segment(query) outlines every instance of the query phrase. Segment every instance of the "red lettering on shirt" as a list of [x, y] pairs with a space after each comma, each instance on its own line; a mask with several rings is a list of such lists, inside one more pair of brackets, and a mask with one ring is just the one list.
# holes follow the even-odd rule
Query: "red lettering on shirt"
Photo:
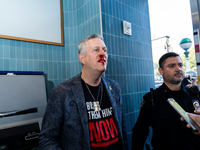
[[[115, 134], [114, 136], [114, 132], [113, 127], [115, 129], [116, 135], [118, 135], [118, 131], [117, 130], [114, 122], [112, 118], [110, 118], [110, 125], [107, 119], [105, 120], [107, 124], [111, 134], [112, 138], [114, 138]], [[111, 124], [111, 128], [110, 126]]]
[[99, 132], [98, 122], [96, 122], [97, 131], [95, 128], [94, 122], [89, 122], [89, 130], [93, 132], [90, 132], [90, 140], [93, 141], [94, 141], [93, 138], [93, 133], [95, 137], [95, 138], [97, 142], [101, 141], [100, 130]]
[[107, 119], [99, 121], [93, 122], [89, 122], [90, 137], [91, 145], [91, 146], [96, 147], [104, 147], [116, 142], [117, 140], [118, 142], [118, 131], [117, 129], [114, 121], [113, 118], [109, 118], [111, 119]]
[[[101, 131], [102, 136], [102, 138], [105, 142], [106, 141], [110, 138], [108, 131], [108, 129], [106, 125], [105, 121], [100, 121], [99, 124], [100, 129], [102, 132]], [[103, 131], [103, 127], [105, 129], [106, 137]], [[107, 119], [106, 118], [106, 120], [107, 120]], [[102, 127], [102, 125], [103, 125], [103, 126]]]

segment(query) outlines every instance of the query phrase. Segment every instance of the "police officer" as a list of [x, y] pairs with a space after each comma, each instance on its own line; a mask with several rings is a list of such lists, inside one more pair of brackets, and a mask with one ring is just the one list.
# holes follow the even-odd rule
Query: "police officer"
[[132, 131], [132, 150], [143, 150], [144, 144], [146, 140], [147, 136], [149, 132], [149, 127], [152, 127], [153, 135], [151, 142], [151, 146], [152, 146], [154, 150], [181, 150], [179, 149], [188, 150], [195, 150], [199, 149], [200, 145], [200, 136], [193, 134], [192, 129], [187, 128], [185, 122], [180, 120], [180, 116], [171, 106], [167, 101], [168, 98], [172, 98], [177, 101], [182, 108], [188, 112], [194, 112], [193, 103], [193, 98], [197, 99], [195, 95], [191, 96], [192, 94], [189, 90], [182, 82], [184, 75], [183, 63], [179, 55], [173, 52], [170, 52], [165, 54], [160, 58], [159, 63], [159, 72], [163, 77], [164, 83], [160, 87], [155, 90], [144, 95], [140, 110], [140, 113], [137, 121]]

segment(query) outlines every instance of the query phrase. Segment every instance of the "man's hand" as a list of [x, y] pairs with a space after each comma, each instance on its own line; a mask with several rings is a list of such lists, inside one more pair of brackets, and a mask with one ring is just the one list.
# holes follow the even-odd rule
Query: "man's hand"
[[[198, 109], [197, 109], [195, 113], [197, 114], [188, 113], [189, 116], [196, 122], [199, 127], [200, 127], [200, 108]], [[200, 129], [198, 132], [193, 132], [197, 135], [200, 135]], [[185, 125], [189, 128], [191, 128], [189, 124]], [[181, 116], [181, 121], [185, 121], [184, 120]]]

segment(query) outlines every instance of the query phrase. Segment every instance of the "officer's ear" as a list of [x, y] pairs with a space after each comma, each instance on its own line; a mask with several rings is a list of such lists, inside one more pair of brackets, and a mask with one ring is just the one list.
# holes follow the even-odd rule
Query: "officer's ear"
[[158, 68], [159, 73], [162, 75], [163, 75], [163, 69], [162, 68]]

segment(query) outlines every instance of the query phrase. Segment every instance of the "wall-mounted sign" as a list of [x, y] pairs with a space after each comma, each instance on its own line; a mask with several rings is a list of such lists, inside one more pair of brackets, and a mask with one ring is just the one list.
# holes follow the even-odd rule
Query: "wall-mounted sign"
[[0, 38], [4, 38], [18, 40], [33, 42], [48, 44], [59, 45], [64, 45], [63, 34], [63, 23], [62, 0], [0, 0]]
[[132, 35], [131, 27], [131, 23], [126, 21], [123, 21], [123, 28], [124, 34], [128, 35]]

